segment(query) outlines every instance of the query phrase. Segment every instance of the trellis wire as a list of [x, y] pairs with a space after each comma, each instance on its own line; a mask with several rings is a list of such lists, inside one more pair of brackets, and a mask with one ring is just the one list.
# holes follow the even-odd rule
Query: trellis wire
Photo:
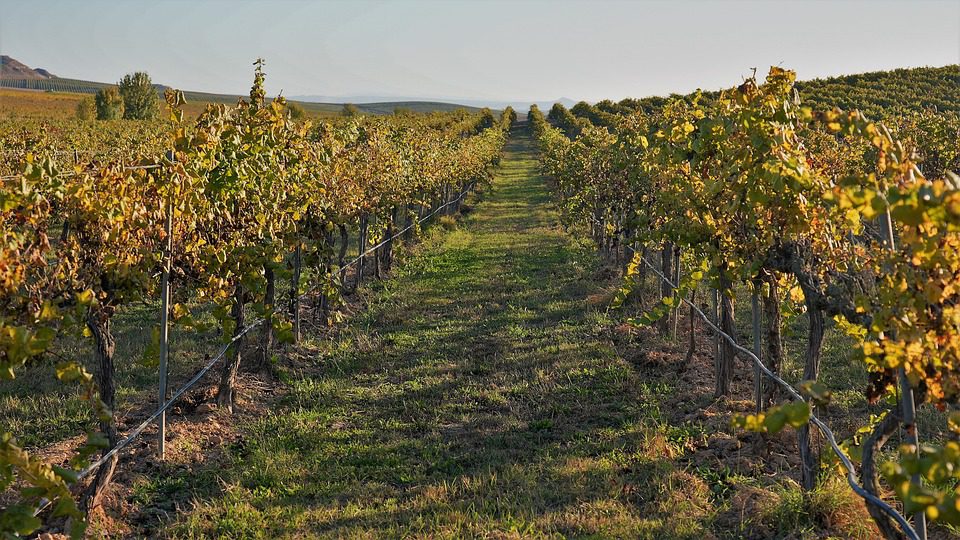
[[342, 266], [337, 273], [342, 273], [346, 271], [348, 267], [356, 263], [361, 259], [387, 243], [397, 238], [407, 231], [429, 219], [438, 212], [444, 208], [461, 200], [466, 194], [468, 190], [464, 190], [454, 199], [438, 207], [428, 214], [395, 233], [390, 237], [381, 241]]
[[136, 428], [128, 434], [126, 438], [95, 462], [89, 465], [77, 474], [77, 480], [80, 480], [107, 462], [121, 450], [132, 442], [155, 420], [162, 414], [189, 389], [199, 381], [226, 353], [230, 346], [266, 320], [260, 319], [247, 326], [227, 343], [223, 345], [216, 356], [211, 360], [186, 383], [177, 391], [153, 413]]
[[[187, 383], [182, 386], [167, 400], [122, 440], [103, 456], [80, 471], [76, 476], [77, 482], [105, 464], [141, 435], [145, 429], [172, 406], [184, 393], [195, 385], [220, 360], [224, 357], [230, 346], [255, 328], [264, 323], [266, 319], [259, 319], [249, 325], [220, 348], [219, 352], [192, 377]], [[424, 217], [417, 220], [387, 239], [368, 249], [341, 267], [338, 273], [342, 273], [360, 260], [388, 242], [395, 239], [405, 232], [429, 219], [441, 210], [463, 199], [470, 189], [464, 189], [457, 197], [438, 207]], [[49, 499], [42, 499], [39, 507], [34, 511], [34, 515], [38, 515], [52, 503]], [[313, 293], [320, 286], [318, 285], [299, 295], [301, 299]]]
[[[152, 165], [123, 166], [123, 170], [127, 171], [138, 170], [147, 170], [156, 169], [164, 166], [159, 164], [155, 164]], [[55, 178], [69, 178], [77, 176], [84, 173], [72, 171], [70, 172], [62, 172], [52, 176]], [[0, 176], [0, 180], [4, 181], [18, 179], [22, 177], [22, 174], [10, 175]]]
[[[847, 481], [851, 488], [857, 495], [873, 504], [886, 513], [898, 523], [906, 536], [912, 540], [921, 540], [917, 533], [904, 516], [878, 497], [866, 491], [859, 483], [853, 464], [839, 446], [831, 429], [811, 411], [810, 420], [821, 432], [828, 441], [832, 450], [837, 456], [846, 470]], [[801, 394], [793, 387], [773, 372], [750, 350], [739, 345], [733, 337], [723, 331], [716, 325], [693, 303], [681, 296], [681, 300], [692, 308], [716, 334], [726, 341], [733, 347], [750, 358], [756, 367], [786, 390], [796, 400], [805, 401]], [[673, 289], [678, 289], [677, 285], [673, 283], [666, 277], [652, 264], [629, 245], [624, 246], [632, 252], [663, 281]]]
[[[138, 438], [147, 427], [169, 408], [188, 390], [196, 384], [226, 353], [230, 346], [250, 331], [264, 322], [261, 318], [245, 328], [229, 342], [222, 346], [219, 352], [185, 384], [172, 395], [170, 399], [165, 402], [132, 431], [126, 437], [100, 458], [77, 473], [75, 481], [79, 481], [100, 467], [115, 456], [124, 448]], [[53, 502], [44, 498], [33, 515], [38, 515]]]

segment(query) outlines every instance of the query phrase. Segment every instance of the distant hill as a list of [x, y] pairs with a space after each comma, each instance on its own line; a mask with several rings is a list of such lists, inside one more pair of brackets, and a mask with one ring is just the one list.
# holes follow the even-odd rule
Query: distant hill
[[56, 77], [43, 68], [33, 69], [11, 57], [3, 54], [0, 58], [0, 80], [18, 79], [31, 80], [42, 80]]
[[[2, 56], [2, 69], [0, 69], [0, 88], [86, 94], [93, 94], [104, 88], [114, 84], [57, 77], [42, 69], [34, 69], [8, 56]], [[398, 100], [357, 104], [358, 109], [363, 113], [379, 115], [390, 114], [397, 108], [409, 109], [415, 112], [442, 112], [463, 109], [478, 111], [479, 107], [444, 102], [412, 100]], [[292, 98], [289, 100], [299, 104], [308, 112], [329, 116], [341, 113], [344, 102], [315, 102]], [[240, 97], [246, 97], [239, 95], [184, 91], [185, 98], [190, 102], [197, 102], [235, 104]], [[162, 93], [168, 86], [155, 83], [158, 92]]]
[[572, 107], [577, 101], [564, 97], [553, 100], [540, 101], [467, 99], [459, 98], [427, 98], [407, 96], [357, 95], [336, 96], [314, 95], [297, 95], [289, 98], [299, 102], [322, 103], [350, 103], [358, 106], [391, 103], [449, 104], [453, 103], [466, 108], [488, 108], [496, 110], [502, 110], [511, 105], [517, 111], [525, 111], [535, 102], [539, 107], [548, 109], [555, 103], [560, 103], [567, 107]]

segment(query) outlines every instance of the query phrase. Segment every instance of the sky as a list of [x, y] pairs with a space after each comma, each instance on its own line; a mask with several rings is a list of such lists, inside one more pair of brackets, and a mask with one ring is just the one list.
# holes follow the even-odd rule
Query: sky
[[591, 101], [715, 89], [736, 85], [755, 68], [763, 74], [772, 64], [796, 70], [800, 79], [902, 67], [960, 64], [960, 0], [715, 1], [415, 0], [372, 1], [242, 0], [0, 0], [0, 53], [64, 77], [111, 82], [130, 72], [144, 70], [157, 82], [187, 90], [243, 94], [250, 88], [254, 59], [265, 58], [269, 94], [341, 96], [412, 96], [426, 98], [532, 101], [566, 98]]

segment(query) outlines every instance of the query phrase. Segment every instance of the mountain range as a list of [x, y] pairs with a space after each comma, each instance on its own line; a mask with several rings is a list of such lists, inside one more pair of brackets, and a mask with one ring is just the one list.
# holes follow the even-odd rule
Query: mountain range
[[2, 55], [0, 58], [0, 79], [23, 79], [36, 80], [57, 78], [56, 76], [42, 68], [32, 68], [7, 55]]

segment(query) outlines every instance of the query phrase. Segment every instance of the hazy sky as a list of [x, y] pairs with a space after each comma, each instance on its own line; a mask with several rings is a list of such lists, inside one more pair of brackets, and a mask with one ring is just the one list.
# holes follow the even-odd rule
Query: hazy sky
[[0, 51], [34, 67], [47, 68], [58, 76], [110, 82], [133, 70], [147, 70], [155, 81], [184, 89], [245, 94], [252, 79], [252, 60], [265, 57], [269, 93], [336, 95], [362, 94], [509, 100], [544, 100], [562, 97], [592, 100], [715, 89], [736, 84], [755, 66], [763, 73], [772, 64], [797, 70], [801, 79], [906, 66], [940, 66], [960, 62], [960, 0], [930, 1], [590, 1], [490, 0], [328, 1], [0, 0]]

